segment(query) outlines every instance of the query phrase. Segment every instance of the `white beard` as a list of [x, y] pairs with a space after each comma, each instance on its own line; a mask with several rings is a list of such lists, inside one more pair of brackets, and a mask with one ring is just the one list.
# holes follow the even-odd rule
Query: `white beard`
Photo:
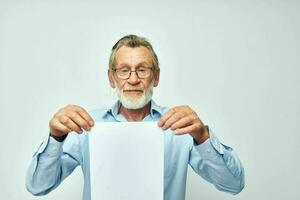
[[123, 92], [120, 88], [116, 87], [117, 94], [120, 101], [123, 106], [128, 109], [139, 109], [144, 107], [149, 103], [152, 98], [153, 92], [153, 81], [150, 85], [148, 90], [146, 92], [145, 88], [143, 91], [144, 91], [142, 96], [138, 98], [131, 98], [123, 94]]

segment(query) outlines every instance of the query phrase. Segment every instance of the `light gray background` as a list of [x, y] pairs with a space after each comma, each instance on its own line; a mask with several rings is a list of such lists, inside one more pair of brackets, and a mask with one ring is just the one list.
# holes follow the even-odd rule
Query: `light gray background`
[[32, 155], [48, 133], [48, 121], [59, 108], [69, 103], [81, 105], [87, 109], [111, 105], [115, 98], [114, 91], [109, 88], [106, 73], [110, 48], [121, 37], [129, 33], [139, 34], [149, 38], [158, 54], [161, 64], [161, 82], [155, 92], [154, 98], [158, 103], [168, 106], [187, 104], [197, 111], [201, 119], [213, 129], [222, 142], [231, 146], [238, 152], [246, 171], [246, 187], [240, 195], [234, 196], [218, 191], [190, 170], [188, 176], [186, 200], [207, 199], [235, 199], [246, 200], [285, 199], [294, 200], [299, 199], [300, 166], [299, 155], [300, 83], [299, 78], [300, 26], [299, 1], [231, 1], [178, 1], [174, 2], [146, 1], [112, 1], [108, 2], [94, 1], [18, 1], [0, 0], [0, 115], [1, 129], [0, 152], [0, 198], [17, 200], [42, 199], [81, 199], [83, 180], [80, 168], [64, 181], [59, 188], [47, 196], [35, 198], [26, 191], [24, 185], [25, 173]]

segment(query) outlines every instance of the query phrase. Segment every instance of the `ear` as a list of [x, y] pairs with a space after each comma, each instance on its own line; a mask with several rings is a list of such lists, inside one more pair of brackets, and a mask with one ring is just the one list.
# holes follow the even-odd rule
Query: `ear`
[[110, 69], [108, 69], [107, 73], [109, 81], [111, 87], [113, 88], [117, 87], [115, 85], [113, 74], [113, 71]]
[[154, 87], [157, 87], [159, 82], [160, 74], [160, 69], [157, 69], [154, 77]]

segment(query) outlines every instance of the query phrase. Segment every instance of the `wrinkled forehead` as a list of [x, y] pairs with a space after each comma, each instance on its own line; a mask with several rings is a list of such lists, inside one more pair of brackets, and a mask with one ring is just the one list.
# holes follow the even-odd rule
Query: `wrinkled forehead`
[[143, 46], [137, 47], [133, 47], [122, 46], [116, 51], [115, 60], [115, 65], [118, 66], [126, 66], [124, 65], [131, 67], [141, 65], [152, 66], [152, 57], [150, 52], [147, 48]]

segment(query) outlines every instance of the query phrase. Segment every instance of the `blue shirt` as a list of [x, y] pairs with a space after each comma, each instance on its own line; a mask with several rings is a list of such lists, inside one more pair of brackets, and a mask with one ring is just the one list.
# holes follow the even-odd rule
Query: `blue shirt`
[[[243, 188], [245, 183], [244, 176], [244, 169], [236, 153], [230, 147], [220, 143], [218, 139], [209, 127], [209, 138], [201, 144], [197, 145], [189, 134], [181, 135], [174, 135], [170, 129], [166, 130], [164, 134], [164, 200], [185, 200], [186, 181], [188, 165], [199, 175], [206, 180], [211, 183], [219, 190], [235, 194], [239, 193]], [[88, 133], [79, 134], [71, 132], [63, 142], [58, 142], [50, 136], [42, 143], [33, 157], [27, 172], [26, 181], [26, 187], [28, 191], [35, 195], [45, 195], [57, 187], [76, 167], [80, 165], [83, 171], [84, 181], [83, 200], [90, 200], [90, 183]], [[122, 122], [127, 121], [125, 117], [118, 113], [120, 105], [119, 100], [110, 108], [95, 109], [89, 112], [95, 122]], [[143, 121], [157, 121], [169, 109], [157, 105], [153, 100], [151, 104], [150, 114], [143, 119]]]

